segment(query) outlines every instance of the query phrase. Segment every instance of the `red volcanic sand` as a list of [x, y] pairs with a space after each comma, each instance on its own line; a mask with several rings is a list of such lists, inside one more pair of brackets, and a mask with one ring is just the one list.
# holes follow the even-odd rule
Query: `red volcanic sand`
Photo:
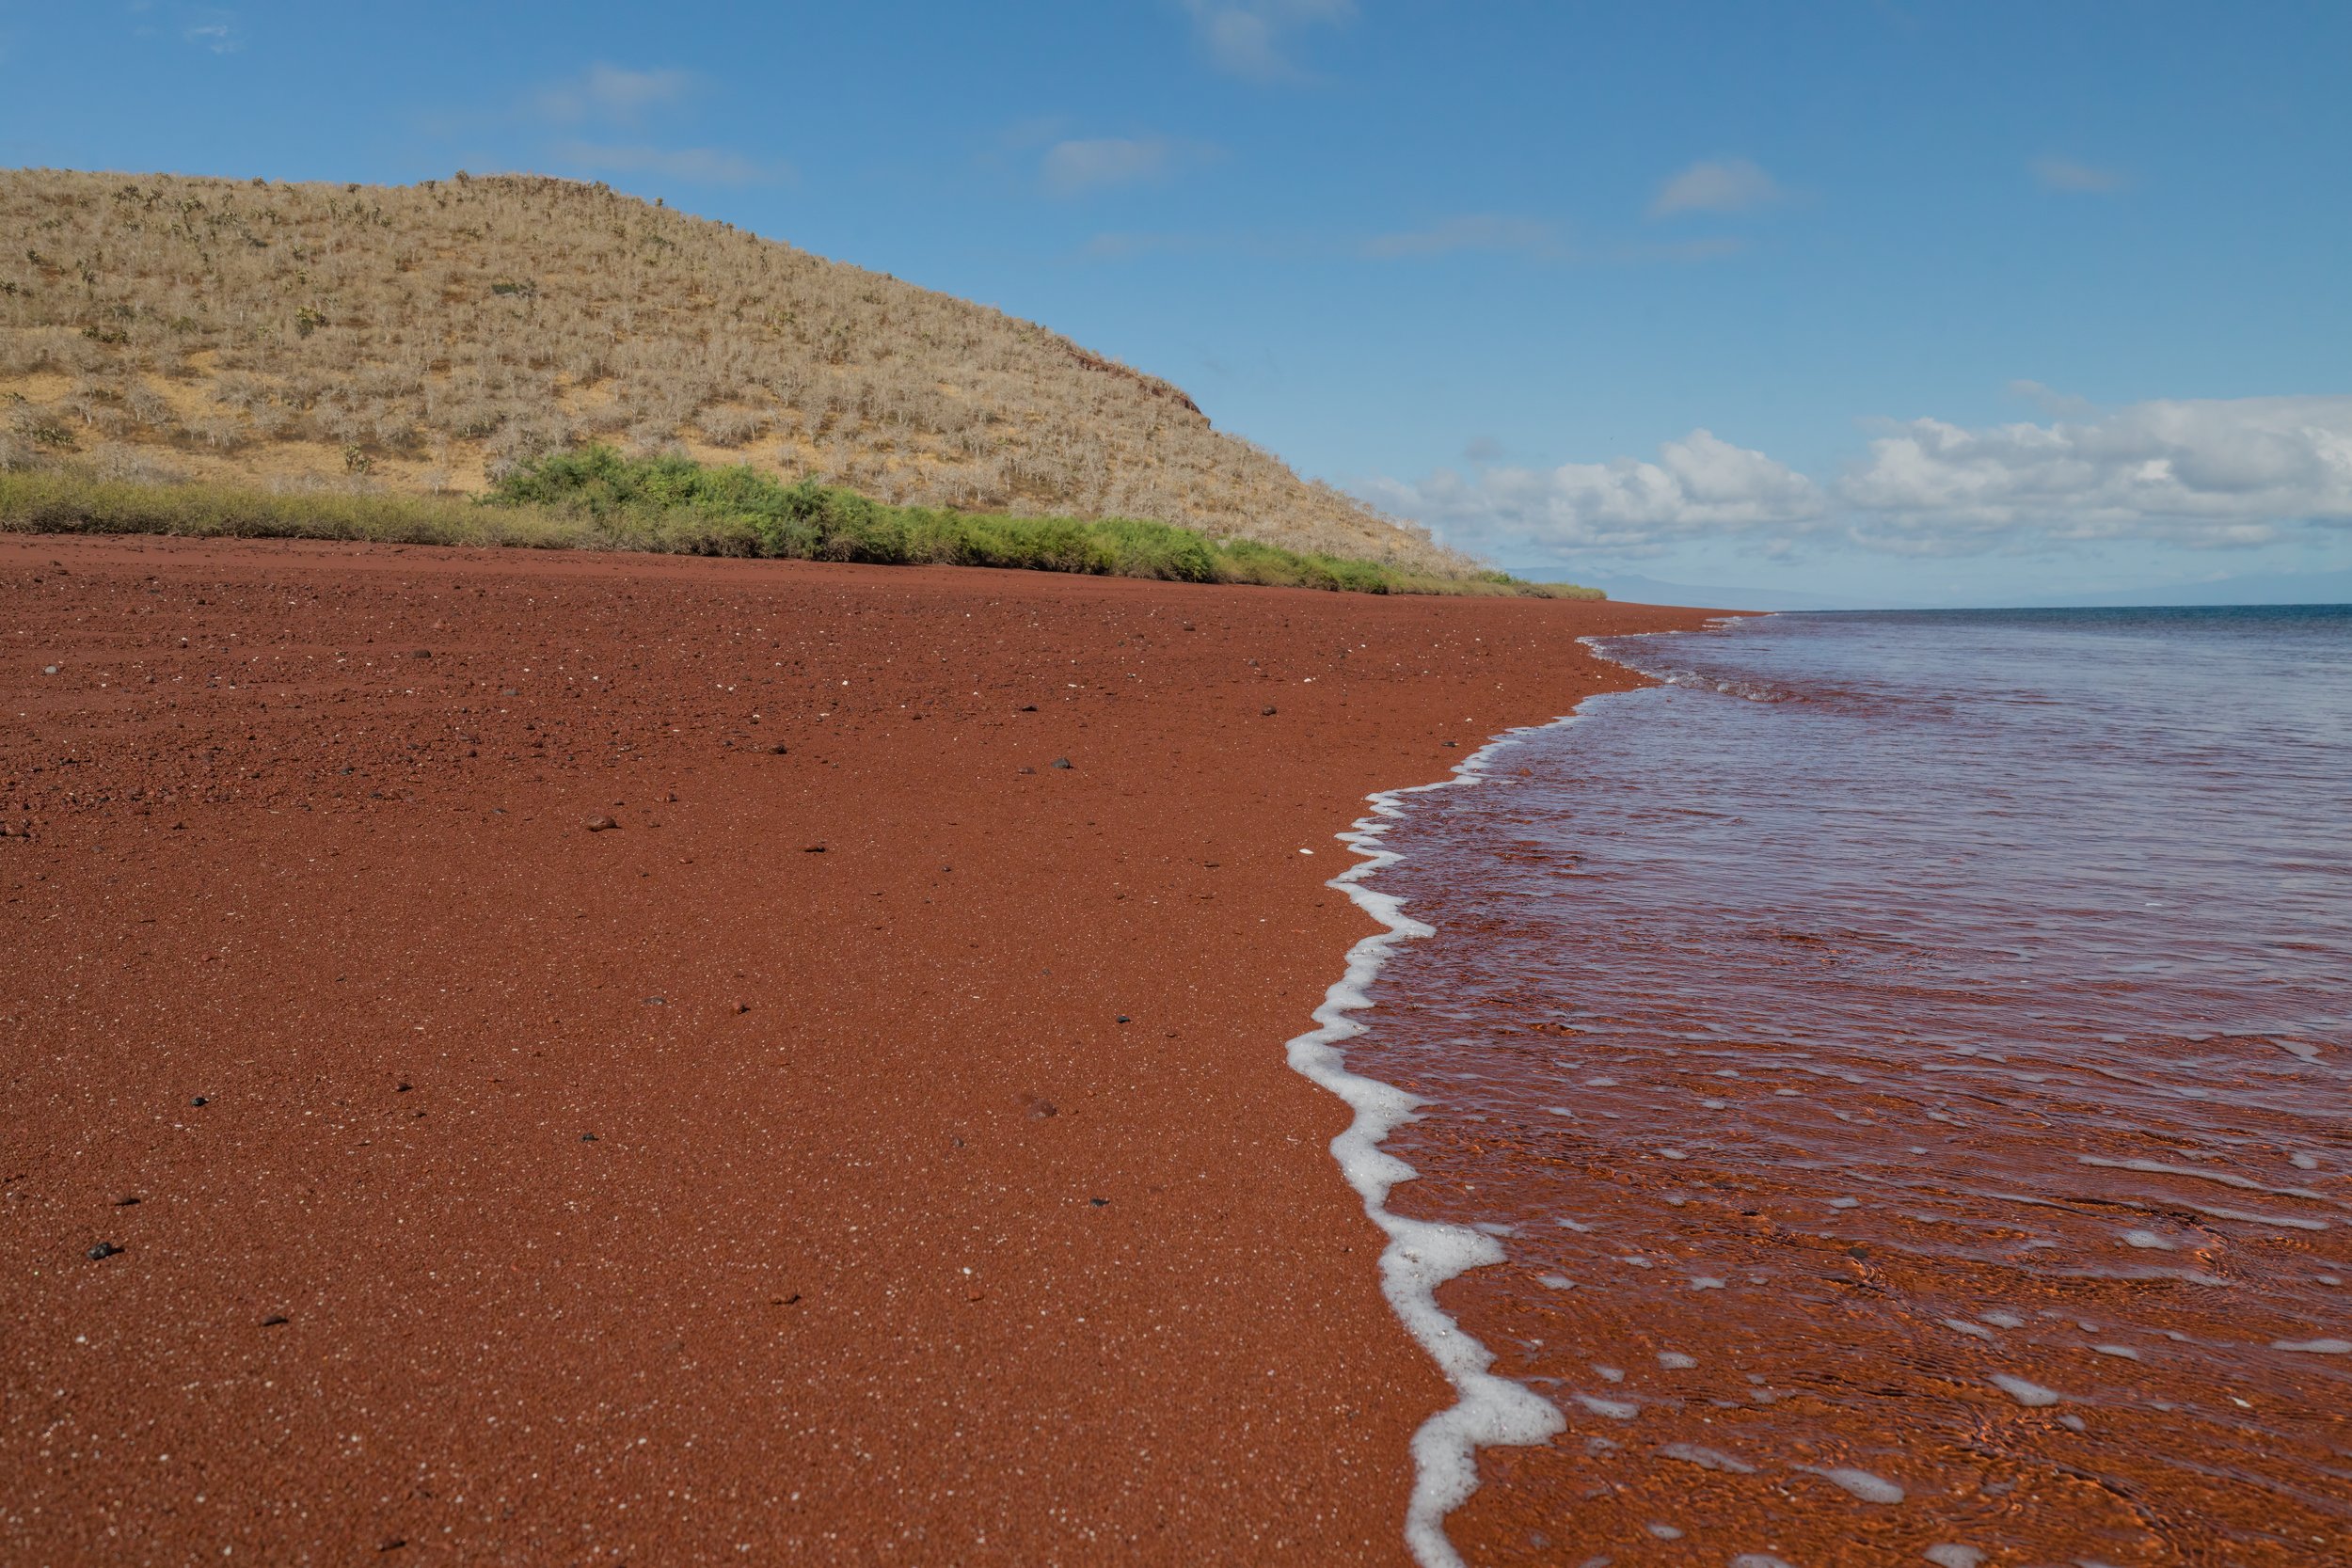
[[1344, 1108], [1287, 1069], [1283, 1053], [1368, 922], [1325, 885], [1366, 791], [1432, 779], [1493, 731], [1550, 717], [1627, 678], [1576, 646], [1579, 634], [1692, 626], [1694, 613], [1607, 605], [1379, 598], [995, 573], [332, 546], [10, 538], [0, 542], [0, 912], [8, 943], [0, 1128], [0, 1560], [25, 1562], [457, 1560], [1395, 1561], [1412, 1430], [1446, 1396], [1376, 1291], [1376, 1233], [1327, 1155]]

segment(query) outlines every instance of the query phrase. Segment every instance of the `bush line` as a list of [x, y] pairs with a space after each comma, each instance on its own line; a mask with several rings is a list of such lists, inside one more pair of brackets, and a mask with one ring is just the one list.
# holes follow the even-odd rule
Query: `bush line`
[[1496, 571], [1454, 578], [1412, 574], [1380, 562], [1299, 552], [1244, 539], [1213, 540], [1194, 531], [1159, 522], [977, 514], [889, 504], [811, 480], [787, 484], [748, 466], [710, 467], [681, 456], [625, 457], [608, 447], [594, 446], [548, 454], [512, 468], [481, 499], [361, 492], [274, 493], [221, 483], [113, 481], [63, 466], [0, 473], [0, 531], [85, 534], [137, 533], [197, 537], [299, 538], [420, 545], [518, 546], [890, 564], [945, 564], [1371, 593], [1599, 597], [1597, 591], [1521, 581]]

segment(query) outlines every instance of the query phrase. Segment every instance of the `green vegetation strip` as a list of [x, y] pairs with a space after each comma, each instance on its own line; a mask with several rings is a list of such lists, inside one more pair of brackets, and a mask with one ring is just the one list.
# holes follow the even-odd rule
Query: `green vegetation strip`
[[273, 493], [216, 483], [114, 482], [65, 466], [0, 473], [0, 531], [89, 534], [146, 533], [200, 537], [300, 538], [455, 546], [506, 546], [893, 564], [933, 563], [1374, 593], [1598, 597], [1597, 591], [1520, 581], [1498, 572], [1452, 578], [1411, 575], [1377, 562], [1301, 553], [1241, 539], [1214, 540], [1187, 529], [1138, 520], [1011, 516], [890, 505], [808, 480], [787, 485], [747, 466], [709, 467], [682, 457], [627, 458], [605, 447], [590, 447], [545, 456], [514, 468], [481, 499], [380, 493]]

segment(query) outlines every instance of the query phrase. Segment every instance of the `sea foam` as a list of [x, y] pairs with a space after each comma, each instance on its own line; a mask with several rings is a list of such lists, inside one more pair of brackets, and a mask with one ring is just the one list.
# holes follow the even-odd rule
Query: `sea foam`
[[1463, 1560], [1444, 1532], [1444, 1519], [1477, 1488], [1476, 1450], [1483, 1446], [1540, 1444], [1565, 1429], [1565, 1418], [1556, 1406], [1522, 1384], [1492, 1372], [1493, 1354], [1438, 1307], [1437, 1288], [1467, 1270], [1501, 1262], [1506, 1254], [1495, 1238], [1471, 1227], [1414, 1219], [1390, 1212], [1385, 1203], [1392, 1186], [1418, 1175], [1412, 1166], [1378, 1147], [1396, 1127], [1416, 1117], [1422, 1101], [1405, 1090], [1347, 1069], [1342, 1043], [1365, 1030], [1349, 1015], [1371, 1006], [1369, 988], [1396, 942], [1435, 935], [1435, 928], [1404, 914], [1402, 899], [1364, 885], [1366, 879], [1403, 857], [1379, 843], [1386, 824], [1404, 816], [1401, 797], [1481, 782], [1485, 759], [1527, 731], [1515, 730], [1482, 748], [1438, 782], [1372, 795], [1373, 814], [1337, 836], [1362, 859], [1329, 881], [1387, 929], [1360, 940], [1347, 955], [1345, 972], [1313, 1012], [1318, 1027], [1287, 1042], [1289, 1066], [1348, 1103], [1356, 1116], [1330, 1147], [1344, 1177], [1362, 1197], [1367, 1214], [1390, 1238], [1379, 1259], [1384, 1294], [1409, 1332], [1437, 1363], [1454, 1390], [1457, 1402], [1424, 1420], [1410, 1442], [1416, 1476], [1404, 1529], [1408, 1548], [1422, 1568], [1460, 1568]]

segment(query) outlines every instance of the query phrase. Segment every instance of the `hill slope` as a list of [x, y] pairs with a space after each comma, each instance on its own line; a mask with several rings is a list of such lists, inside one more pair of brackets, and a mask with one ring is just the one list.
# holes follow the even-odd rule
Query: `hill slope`
[[1134, 516], [1447, 575], [1471, 563], [1212, 425], [1182, 390], [1004, 313], [590, 185], [536, 177], [467, 178], [397, 187], [0, 170], [0, 219], [11, 245], [0, 261], [0, 463], [72, 451], [106, 473], [471, 492], [520, 459], [590, 439], [815, 476], [883, 499], [1019, 513]]

